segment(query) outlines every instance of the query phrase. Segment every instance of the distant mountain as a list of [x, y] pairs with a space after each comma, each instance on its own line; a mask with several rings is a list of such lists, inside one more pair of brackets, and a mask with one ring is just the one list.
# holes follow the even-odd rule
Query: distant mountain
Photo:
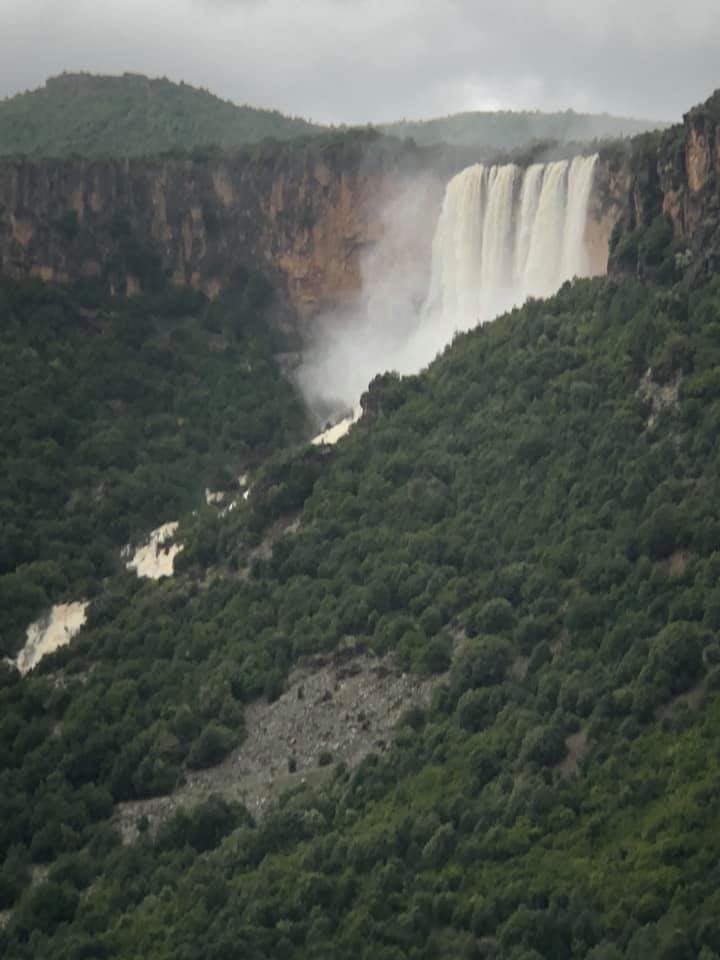
[[561, 143], [630, 136], [668, 125], [647, 120], [617, 117], [606, 114], [579, 114], [569, 110], [564, 112], [548, 113], [532, 111], [467, 112], [429, 120], [412, 122], [402, 121], [380, 126], [384, 133], [400, 137], [410, 137], [420, 145], [447, 144], [461, 146], [479, 146], [499, 150], [511, 150], [536, 140], [553, 140]]
[[[284, 141], [328, 131], [330, 128], [272, 111], [237, 105], [190, 85], [128, 73], [118, 76], [66, 73], [48, 80], [44, 87], [0, 101], [0, 155], [61, 156], [138, 156], [211, 147], [231, 149], [273, 138]], [[603, 115], [504, 111], [464, 113], [415, 123], [404, 121], [378, 126], [379, 131], [392, 136], [413, 139], [420, 145], [444, 144], [505, 151], [539, 140], [566, 142], [630, 136], [659, 126], [649, 121]]]
[[134, 156], [216, 145], [225, 148], [237, 147], [272, 137], [285, 140], [313, 133], [322, 129], [302, 119], [286, 117], [278, 112], [237, 105], [219, 98], [207, 91], [165, 79], [151, 79], [141, 75], [103, 76], [68, 73], [48, 80], [44, 87], [0, 102], [0, 155], [22, 154], [62, 156], [75, 153], [86, 156]]

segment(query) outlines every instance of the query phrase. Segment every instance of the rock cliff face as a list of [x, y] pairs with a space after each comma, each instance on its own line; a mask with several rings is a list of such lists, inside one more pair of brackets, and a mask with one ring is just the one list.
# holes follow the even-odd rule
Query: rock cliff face
[[[365, 160], [361, 152], [278, 147], [209, 160], [65, 161], [49, 162], [8, 161], [0, 163], [0, 273], [17, 278], [29, 276], [60, 283], [86, 278], [100, 278], [112, 291], [131, 294], [150, 287], [164, 275], [176, 286], [196, 288], [212, 296], [231, 284], [239, 267], [261, 268], [284, 289], [290, 302], [301, 314], [345, 298], [360, 285], [360, 252], [379, 238], [383, 231], [382, 214], [386, 201], [401, 184], [403, 159], [373, 163]], [[422, 221], [437, 215], [430, 201], [417, 213]], [[439, 203], [443, 184], [437, 179], [435, 203]]]
[[626, 156], [608, 151], [601, 153], [596, 167], [594, 187], [590, 199], [585, 238], [589, 254], [592, 275], [604, 275], [608, 269], [610, 241], [615, 226], [622, 217], [628, 203], [630, 182], [630, 176]]
[[720, 252], [720, 90], [704, 104], [692, 110], [685, 116], [683, 127], [663, 137], [660, 150], [659, 177], [663, 212], [672, 220], [675, 237], [685, 242], [699, 261], [697, 265], [700, 269], [715, 270]]
[[[168, 277], [175, 286], [200, 289], [212, 297], [231, 284], [239, 269], [260, 268], [284, 291], [288, 302], [301, 317], [346, 300], [361, 287], [363, 253], [377, 243], [387, 227], [387, 212], [410, 178], [422, 187], [413, 198], [402, 244], [390, 252], [393, 268], [429, 266], [433, 231], [447, 179], [471, 158], [441, 159], [408, 143], [377, 149], [370, 133], [330, 144], [268, 146], [237, 154], [191, 159], [24, 161], [0, 161], [0, 274], [62, 283], [95, 277], [113, 291], [129, 293], [149, 288]], [[593, 274], [607, 271], [610, 234], [622, 235], [664, 213], [671, 219], [676, 238], [687, 243], [705, 268], [712, 267], [720, 247], [718, 188], [720, 169], [720, 92], [686, 116], [684, 125], [634, 139], [632, 149], [609, 149], [600, 153], [586, 234]]]
[[[635, 139], [633, 151], [626, 164], [626, 198], [619, 221], [618, 239], [640, 227], [648, 227], [656, 218], [664, 217], [669, 220], [677, 247], [683, 248], [686, 265], [693, 274], [715, 271], [720, 265], [720, 90], [706, 102], [691, 110], [680, 124], [662, 133], [644, 135]], [[611, 256], [611, 270], [615, 266]]]

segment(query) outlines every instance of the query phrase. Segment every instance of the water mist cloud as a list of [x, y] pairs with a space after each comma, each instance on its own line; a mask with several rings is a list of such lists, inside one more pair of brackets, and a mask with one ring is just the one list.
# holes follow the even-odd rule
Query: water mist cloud
[[378, 199], [381, 239], [363, 254], [360, 265], [361, 289], [351, 302], [344, 304], [342, 309], [327, 312], [316, 319], [312, 343], [305, 355], [297, 378], [311, 409], [319, 419], [345, 413], [355, 406], [369, 382], [377, 373], [392, 370], [402, 373], [415, 372], [432, 359], [444, 344], [443, 337], [423, 324], [423, 307], [427, 296], [431, 258], [431, 244], [444, 190], [440, 181], [428, 174], [402, 180], [385, 203]]
[[490, 320], [531, 296], [549, 296], [566, 280], [593, 272], [585, 237], [588, 207], [597, 156], [532, 165], [527, 170], [512, 164], [497, 166], [474, 165], [461, 172], [448, 183], [433, 235], [432, 254], [418, 246], [418, 239], [431, 229], [427, 222], [438, 183], [428, 179], [407, 182], [383, 211], [384, 232], [379, 243], [365, 254], [362, 264], [362, 288], [355, 301], [344, 310], [319, 317], [314, 342], [306, 354], [297, 378], [311, 409], [320, 420], [348, 414], [375, 375], [392, 369], [402, 374], [418, 372], [446, 347], [456, 332]]

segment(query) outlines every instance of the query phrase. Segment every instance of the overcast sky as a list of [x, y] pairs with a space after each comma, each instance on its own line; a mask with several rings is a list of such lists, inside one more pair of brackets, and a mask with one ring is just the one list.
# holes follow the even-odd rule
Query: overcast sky
[[468, 109], [576, 109], [672, 120], [720, 86], [720, 0], [482, 0], [0, 0], [0, 97], [40, 86], [48, 76], [65, 70], [116, 73], [128, 70], [194, 83], [237, 102], [270, 107], [323, 122], [360, 122], [435, 116]]

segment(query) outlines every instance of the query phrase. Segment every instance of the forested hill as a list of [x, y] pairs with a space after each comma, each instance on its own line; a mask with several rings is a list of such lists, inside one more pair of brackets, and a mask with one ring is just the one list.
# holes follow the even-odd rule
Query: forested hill
[[67, 290], [35, 283], [0, 285], [0, 503], [3, 533], [0, 548], [0, 656], [14, 656], [22, 645], [27, 625], [61, 599], [97, 595], [106, 579], [123, 569], [119, 549], [166, 521], [173, 520], [204, 501], [204, 489], [237, 489], [237, 477], [292, 440], [301, 438], [306, 427], [301, 399], [280, 371], [273, 354], [288, 347], [283, 337], [266, 321], [272, 293], [261, 276], [245, 272], [244, 284], [238, 275], [234, 293], [210, 303], [200, 294], [169, 289], [146, 297], [112, 298], [91, 291]]
[[650, 130], [664, 127], [668, 124], [646, 120], [613, 116], [608, 114], [583, 114], [569, 110], [555, 113], [545, 113], [538, 111], [487, 111], [469, 112], [421, 121], [402, 121], [380, 126], [383, 132], [398, 137], [410, 137], [419, 145], [444, 144], [500, 150], [512, 150], [534, 141], [551, 141], [560, 143], [585, 142], [601, 139], [628, 137]]
[[[49, 79], [44, 87], [0, 101], [0, 155], [110, 157], [143, 156], [216, 147], [229, 150], [268, 139], [287, 140], [333, 132], [330, 128], [272, 111], [237, 105], [191, 85], [132, 74], [113, 76], [68, 73]], [[420, 146], [437, 144], [478, 149], [484, 155], [497, 151], [508, 151], [537, 141], [576, 142], [632, 135], [659, 126], [648, 121], [589, 114], [498, 111], [467, 113], [432, 120], [378, 125], [379, 130], [394, 137], [413, 138]]]
[[[132, 576], [107, 574], [79, 638], [25, 678], [4, 666], [0, 688], [0, 849], [1, 954], [16, 960], [151, 957], [156, 960], [315, 958], [557, 960], [712, 960], [720, 955], [720, 641], [720, 282], [713, 274], [688, 282], [686, 250], [675, 247], [670, 226], [658, 219], [649, 230], [639, 225], [614, 278], [578, 282], [461, 337], [421, 376], [380, 376], [364, 398], [365, 417], [330, 454], [300, 445], [276, 454], [257, 472], [249, 501], [223, 517], [209, 507], [186, 519], [183, 563], [174, 580], [140, 585]], [[260, 696], [279, 697], [291, 667], [303, 656], [347, 646], [395, 656], [402, 670], [441, 676], [431, 703], [406, 712], [393, 745], [383, 742], [354, 770], [336, 762], [332, 742], [320, 758], [327, 782], [313, 789], [310, 769], [294, 773], [292, 739], [277, 744], [291, 787], [278, 808], [255, 821], [234, 798], [222, 795], [169, 819], [155, 832], [145, 818], [137, 842], [124, 847], [112, 826], [115, 804], [168, 794], [197, 768], [214, 765], [247, 735], [248, 707]], [[58, 456], [47, 435], [71, 428], [84, 406], [71, 377], [57, 375], [73, 358], [27, 338], [54, 318], [11, 289], [3, 315], [22, 358], [54, 376], [53, 408], [30, 420], [28, 430]], [[120, 349], [153, 355], [164, 343], [143, 344], [134, 323]], [[170, 435], [148, 454], [171, 466], [180, 453]], [[348, 675], [308, 707], [309, 712], [326, 710]], [[238, 351], [220, 317], [213, 346]], [[358, 704], [345, 722], [371, 723]], [[269, 536], [283, 523], [290, 531], [273, 545]], [[161, 418], [157, 428], [171, 433], [178, 425]]]
[[278, 112], [237, 105], [223, 100], [204, 90], [162, 79], [151, 79], [141, 75], [99, 76], [88, 74], [64, 74], [48, 80], [44, 87], [0, 102], [0, 155], [62, 156], [76, 154], [87, 157], [110, 156], [138, 156], [213, 146], [233, 148], [271, 138], [286, 140], [314, 133], [322, 129], [304, 120], [284, 116]]

